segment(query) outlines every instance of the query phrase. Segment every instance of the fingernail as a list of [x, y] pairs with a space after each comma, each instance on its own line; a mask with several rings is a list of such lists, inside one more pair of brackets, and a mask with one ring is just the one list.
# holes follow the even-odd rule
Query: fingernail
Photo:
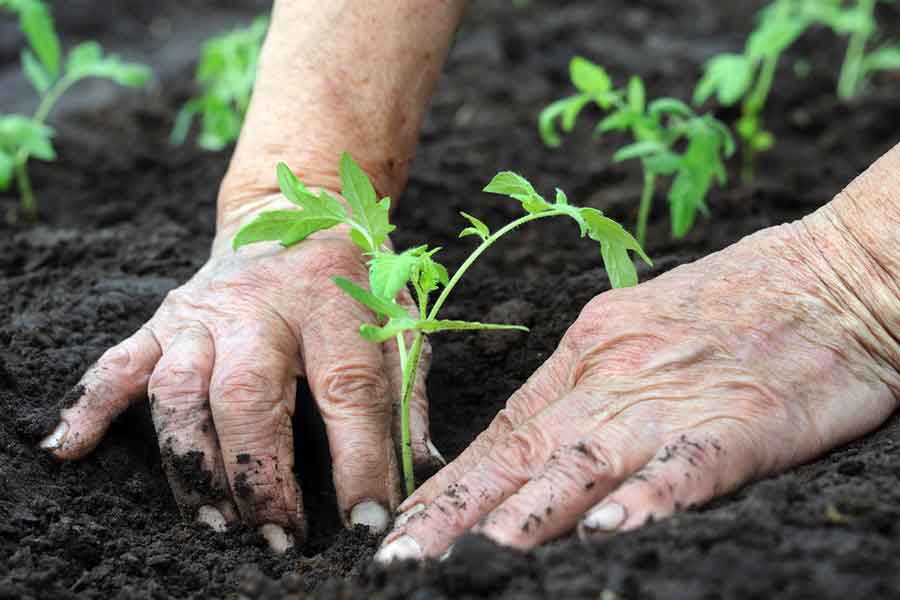
[[425, 509], [425, 505], [422, 503], [420, 503], [413, 506], [413, 507], [397, 516], [394, 523], [394, 529], [400, 528], [406, 525], [410, 518], [417, 514], [421, 512]]
[[446, 465], [448, 463], [430, 439], [426, 440], [426, 446], [430, 454], [439, 461], [442, 465]]
[[197, 510], [196, 521], [207, 525], [215, 531], [221, 533], [227, 531], [227, 521], [221, 512], [213, 506], [203, 505]]
[[381, 533], [387, 528], [390, 518], [388, 510], [379, 503], [370, 499], [359, 502], [350, 510], [350, 521], [352, 525], [363, 525], [367, 527], [374, 533]]
[[382, 564], [389, 564], [395, 561], [410, 560], [421, 560], [423, 557], [421, 547], [417, 541], [408, 535], [403, 535], [378, 551], [374, 556], [374, 560]]
[[292, 538], [281, 526], [274, 524], [266, 524], [259, 527], [259, 532], [267, 541], [272, 551], [278, 554], [282, 554], [294, 546], [294, 542]]
[[54, 450], [60, 447], [65, 440], [69, 430], [69, 424], [65, 421], [60, 421], [52, 433], [39, 443], [39, 447], [46, 450]]
[[627, 514], [623, 506], [615, 502], [610, 502], [588, 513], [581, 522], [582, 527], [589, 533], [598, 532], [615, 532], [626, 520]]

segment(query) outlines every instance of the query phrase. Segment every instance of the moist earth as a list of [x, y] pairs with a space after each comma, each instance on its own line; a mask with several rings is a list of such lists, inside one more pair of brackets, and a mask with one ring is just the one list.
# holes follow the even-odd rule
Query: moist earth
[[[900, 425], [895, 417], [877, 432], [809, 464], [639, 531], [583, 544], [571, 536], [529, 554], [499, 548], [476, 536], [462, 540], [447, 562], [380, 568], [369, 561], [379, 542], [363, 529], [343, 530], [336, 513], [323, 430], [304, 385], [300, 386], [295, 424], [298, 465], [310, 527], [307, 545], [274, 557], [258, 534], [236, 525], [225, 535], [183, 521], [166, 484], [147, 404], [141, 401], [120, 418], [94, 453], [78, 463], [57, 464], [34, 445], [52, 424], [56, 409], [77, 397], [77, 379], [100, 354], [148, 320], [166, 293], [187, 279], [204, 261], [213, 236], [216, 189], [230, 155], [167, 145], [174, 112], [192, 90], [191, 66], [186, 63], [147, 92], [129, 93], [57, 121], [59, 162], [32, 164], [41, 206], [40, 225], [0, 224], [0, 598], [604, 598], [900, 598]], [[531, 1], [519, 9], [507, 0], [475, 2], [459, 34], [424, 128], [417, 160], [396, 218], [398, 248], [427, 242], [445, 247], [442, 257], [451, 266], [460, 263], [471, 243], [457, 238], [463, 209], [494, 225], [509, 220], [517, 205], [478, 192], [498, 169], [516, 169], [545, 191], [562, 186], [574, 202], [598, 208], [630, 225], [634, 220], [641, 181], [636, 165], [610, 163], [618, 138], [592, 140], [590, 111], [558, 151], [543, 147], [535, 130], [540, 107], [570, 92], [566, 65], [578, 53], [607, 66], [620, 83], [632, 72], [645, 77], [650, 94], [688, 98], [705, 60], [719, 51], [739, 50], [760, 2], [680, 0]], [[657, 266], [639, 269], [643, 280], [717, 250], [756, 230], [799, 218], [823, 204], [897, 140], [900, 79], [881, 76], [860, 100], [846, 105], [835, 101], [836, 70], [845, 46], [822, 30], [809, 35], [783, 60], [767, 117], [779, 143], [759, 160], [758, 176], [752, 186], [733, 181], [710, 196], [711, 215], [683, 240], [670, 240], [664, 198], [657, 198], [647, 250]], [[507, 398], [549, 354], [587, 300], [608, 288], [598, 254], [568, 222], [524, 228], [484, 257], [447, 307], [446, 318], [482, 318], [525, 323], [531, 334], [461, 334], [436, 337], [430, 392], [434, 442], [453, 458], [485, 427]], [[219, 2], [126, 2], [98, 11], [66, 12], [61, 26], [71, 37], [115, 35], [117, 22], [150, 31], [160, 19], [219, 14]], [[885, 6], [881, 15], [886, 39], [900, 34], [897, 8]], [[18, 47], [4, 34], [0, 66], [14, 70]], [[260, 3], [234, 3], [227, 9], [250, 18]], [[0, 194], [0, 209], [12, 214], [17, 198]], [[190, 459], [179, 467], [195, 476]]]

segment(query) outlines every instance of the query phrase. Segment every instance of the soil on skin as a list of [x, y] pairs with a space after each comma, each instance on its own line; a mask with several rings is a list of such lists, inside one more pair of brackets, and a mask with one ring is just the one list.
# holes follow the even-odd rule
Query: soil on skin
[[[296, 421], [298, 466], [310, 522], [309, 543], [283, 557], [271, 556], [259, 534], [237, 526], [224, 536], [183, 521], [167, 487], [146, 401], [127, 411], [88, 459], [59, 465], [34, 447], [52, 424], [55, 409], [72, 401], [79, 376], [100, 354], [148, 320], [166, 293], [184, 281], [204, 262], [213, 232], [215, 195], [229, 155], [168, 146], [166, 140], [176, 108], [190, 90], [191, 72], [184, 68], [180, 76], [148, 93], [126, 93], [115, 103], [58, 123], [59, 163], [33, 165], [34, 182], [43, 205], [40, 226], [0, 225], [0, 575], [0, 598], [270, 598], [295, 597], [337, 598], [797, 598], [900, 597], [900, 430], [895, 419], [878, 432], [799, 469], [752, 485], [705, 508], [586, 546], [571, 537], [529, 554], [499, 549], [479, 537], [463, 540], [446, 563], [381, 569], [369, 563], [378, 541], [361, 529], [342, 531], [335, 509], [322, 433], [307, 391], [300, 389]], [[563, 186], [573, 200], [632, 224], [641, 180], [636, 165], [611, 165], [615, 137], [594, 144], [588, 114], [559, 151], [542, 147], [534, 127], [540, 107], [570, 92], [565, 66], [574, 53], [605, 63], [621, 83], [630, 72], [644, 76], [651, 94], [688, 98], [703, 62], [716, 52], [738, 49], [761, 2], [534, 0], [520, 10], [507, 0], [476, 2], [459, 36], [423, 132], [419, 155], [398, 215], [398, 247], [428, 242], [445, 247], [444, 261], [457, 265], [471, 244], [456, 239], [462, 209], [496, 225], [517, 212], [514, 203], [476, 193], [497, 170], [512, 168], [530, 177], [541, 191]], [[811, 34], [783, 64], [767, 116], [779, 139], [776, 149], [760, 159], [757, 182], [714, 191], [711, 212], [684, 241], [669, 240], [665, 201], [659, 198], [648, 235], [655, 269], [640, 269], [644, 279], [722, 248], [755, 230], [799, 218], [826, 202], [869, 163], [897, 142], [900, 105], [897, 79], [882, 78], [858, 103], [843, 106], [834, 100], [835, 74], [843, 49], [828, 33]], [[485, 427], [512, 391], [547, 357], [586, 301], [608, 288], [597, 253], [567, 222], [524, 228], [481, 261], [447, 308], [446, 318], [476, 317], [526, 323], [531, 334], [451, 335], [436, 339], [430, 387], [434, 441], [449, 458], [455, 456]], [[885, 7], [886, 38], [900, 33], [897, 9]], [[146, 3], [139, 14], [166, 14], [175, 4]], [[791, 68], [801, 56], [809, 61], [809, 75], [798, 79]], [[0, 210], [12, 209], [17, 199], [0, 195]], [[10, 69], [16, 53], [3, 51], [0, 56]]]

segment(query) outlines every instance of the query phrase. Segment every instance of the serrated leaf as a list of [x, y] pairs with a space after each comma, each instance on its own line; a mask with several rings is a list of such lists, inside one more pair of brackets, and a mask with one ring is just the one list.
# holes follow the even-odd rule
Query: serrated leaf
[[611, 91], [612, 87], [612, 80], [603, 68], [584, 58], [577, 56], [571, 59], [569, 68], [571, 81], [580, 92], [595, 94]]
[[645, 158], [659, 153], [668, 152], [667, 146], [660, 141], [641, 141], [625, 146], [615, 153], [613, 157], [613, 162], [616, 163], [636, 158]]
[[41, 97], [45, 95], [49, 89], [51, 84], [51, 79], [46, 69], [38, 60], [30, 50], [24, 49], [21, 55], [22, 68], [24, 73], [29, 81]]
[[426, 252], [423, 248], [418, 250], [420, 258], [418, 264], [413, 267], [413, 277], [418, 280], [418, 284], [422, 291], [427, 294], [437, 289], [438, 285], [447, 285], [449, 279], [449, 275], [446, 268], [440, 263], [434, 260], [433, 257], [441, 248], [436, 248]]
[[465, 212], [459, 212], [463, 217], [468, 220], [471, 226], [464, 229], [462, 231], [459, 235], [460, 238], [470, 235], [476, 235], [485, 241], [491, 234], [490, 230], [486, 224], [477, 218]]
[[333, 217], [314, 214], [310, 211], [302, 210], [278, 210], [263, 212], [238, 232], [233, 241], [233, 248], [236, 250], [245, 245], [265, 241], [278, 241], [286, 248], [302, 241], [315, 232], [332, 227], [342, 221]]
[[627, 249], [620, 245], [608, 242], [601, 242], [601, 254], [607, 275], [613, 288], [623, 288], [636, 286], [638, 283], [638, 278], [636, 269]]
[[323, 190], [317, 196], [304, 185], [284, 162], [279, 162], [276, 171], [280, 190], [291, 202], [300, 207], [311, 216], [319, 216], [325, 218], [332, 218], [340, 222], [348, 222], [348, 215], [343, 205], [327, 192]]
[[417, 323], [416, 328], [427, 333], [433, 333], [445, 331], [480, 330], [510, 330], [528, 332], [529, 328], [519, 325], [512, 325], [485, 323], [454, 320], [422, 320]]
[[385, 315], [391, 318], [400, 319], [410, 319], [409, 315], [406, 310], [395, 302], [380, 298], [368, 291], [343, 277], [335, 277], [331, 280], [337, 285], [348, 295], [370, 309], [377, 315]]
[[742, 99], [749, 90], [752, 83], [755, 69], [755, 62], [743, 55], [733, 54], [723, 54], [712, 59], [707, 65], [703, 76], [697, 86], [694, 95], [694, 104], [698, 105], [702, 104], [715, 94], [719, 103], [725, 106], [732, 106]]
[[406, 316], [405, 318], [392, 318], [383, 326], [378, 326], [370, 324], [364, 324], [360, 326], [359, 332], [361, 337], [367, 341], [377, 343], [381, 343], [394, 338], [398, 335], [406, 331], [416, 329], [418, 322]]
[[60, 69], [60, 61], [61, 55], [59, 39], [56, 33], [53, 21], [48, 9], [41, 0], [24, 0], [17, 3], [20, 20], [20, 25], [32, 49], [52, 79], [58, 77]]
[[340, 168], [340, 176], [342, 184], [342, 194], [350, 206], [352, 213], [352, 220], [367, 233], [363, 235], [356, 228], [351, 234], [353, 241], [366, 252], [374, 252], [380, 248], [386, 237], [395, 228], [389, 223], [390, 199], [385, 198], [378, 202], [375, 190], [366, 174], [353, 159], [349, 153], [345, 152], [341, 155]]
[[505, 195], [519, 201], [527, 212], [531, 214], [537, 214], [551, 209], [553, 207], [536, 192], [530, 182], [522, 176], [510, 171], [505, 171], [497, 174], [483, 191], [496, 194]]
[[637, 253], [645, 263], [652, 266], [652, 262], [636, 239], [617, 222], [604, 216], [599, 210], [591, 208], [580, 208], [581, 214], [589, 227], [589, 236], [596, 241], [609, 243], [613, 246], [619, 246]]
[[409, 251], [398, 254], [386, 251], [377, 251], [369, 262], [369, 282], [372, 293], [377, 297], [392, 301], [410, 280], [413, 268], [421, 260]]

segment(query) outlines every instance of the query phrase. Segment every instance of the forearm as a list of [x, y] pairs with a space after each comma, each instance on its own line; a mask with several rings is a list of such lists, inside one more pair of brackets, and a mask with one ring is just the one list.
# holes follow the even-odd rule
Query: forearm
[[350, 0], [276, 0], [270, 30], [263, 48], [256, 85], [244, 126], [219, 196], [219, 225], [245, 204], [277, 190], [275, 166], [279, 160], [287, 163], [308, 184], [334, 189], [338, 186], [337, 166], [341, 151], [349, 151], [369, 174], [381, 195], [396, 196], [402, 190], [412, 161], [422, 119], [435, 82], [440, 74], [452, 37], [466, 4], [466, 0], [377, 0], [361, 2]]

